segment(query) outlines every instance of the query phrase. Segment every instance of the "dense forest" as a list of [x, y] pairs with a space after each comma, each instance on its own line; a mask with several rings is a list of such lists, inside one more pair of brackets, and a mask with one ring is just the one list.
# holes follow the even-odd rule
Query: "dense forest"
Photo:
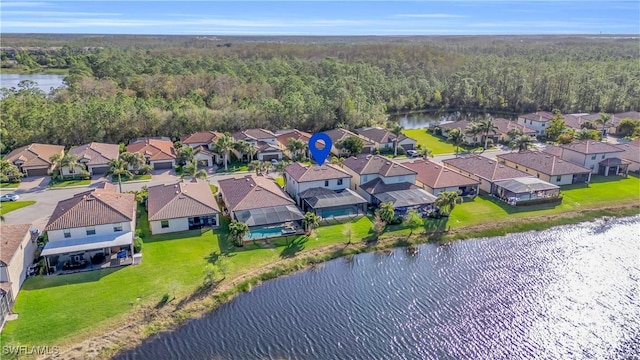
[[231, 131], [252, 127], [275, 129], [295, 127], [311, 132], [341, 126], [349, 128], [384, 122], [388, 113], [417, 110], [463, 110], [518, 113], [557, 109], [563, 112], [617, 112], [640, 109], [640, 54], [636, 39], [593, 37], [431, 37], [365, 38], [229, 38], [122, 36], [3, 36], [2, 66], [35, 71], [45, 68], [68, 69], [67, 86], [47, 95], [27, 82], [14, 89], [3, 89], [0, 102], [2, 152], [32, 142], [78, 145], [90, 141], [120, 142], [143, 136], [169, 136], [174, 138], [199, 130]]

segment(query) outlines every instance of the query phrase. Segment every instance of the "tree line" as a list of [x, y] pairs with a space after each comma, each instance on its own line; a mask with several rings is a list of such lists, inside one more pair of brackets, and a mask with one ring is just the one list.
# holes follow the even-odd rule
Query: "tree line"
[[273, 130], [293, 127], [312, 132], [338, 127], [350, 128], [383, 123], [389, 113], [400, 111], [469, 109], [481, 112], [507, 112], [518, 113], [558, 109], [564, 112], [617, 112], [640, 109], [640, 66], [636, 44], [606, 40], [539, 39], [521, 42], [517, 39], [467, 38], [431, 41], [312, 43], [283, 42], [275, 43], [223, 42], [201, 42], [185, 37], [174, 40], [136, 43], [127, 38], [110, 37], [104, 47], [87, 50], [70, 38], [59, 48], [37, 53], [19, 52], [11, 62], [3, 55], [3, 66], [68, 68], [67, 86], [47, 95], [28, 83], [2, 91], [0, 105], [3, 152], [31, 142], [77, 145], [91, 141], [120, 142], [143, 136], [167, 136], [177, 139], [182, 135], [201, 130], [232, 131], [259, 126]]

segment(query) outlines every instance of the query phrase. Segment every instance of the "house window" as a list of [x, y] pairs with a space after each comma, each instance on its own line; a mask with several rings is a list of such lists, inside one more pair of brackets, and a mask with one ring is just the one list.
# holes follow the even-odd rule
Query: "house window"
[[161, 223], [161, 228], [168, 228], [169, 226], [169, 221], [167, 220], [162, 220]]
[[330, 186], [329, 185], [329, 181], [327, 180], [325, 180], [324, 185], [326, 187]]
[[601, 159], [605, 159], [605, 154], [602, 154]]
[[95, 235], [96, 234], [95, 227], [93, 226], [89, 227], [86, 227], [86, 234], [87, 236], [91, 235]]
[[343, 185], [343, 179], [338, 179], [337, 181], [337, 185]]
[[562, 178], [562, 176], [557, 176], [556, 178], [556, 182], [560, 182]]
[[67, 171], [71, 174], [74, 174], [75, 172], [75, 168], [73, 167], [69, 167], [69, 171]]
[[217, 226], [217, 218], [216, 216], [212, 216], [211, 218], [211, 222], [212, 226]]
[[69, 238], [71, 237], [71, 233], [70, 230], [66, 229], [65, 231], [64, 229], [64, 238]]
[[596, 159], [596, 155], [595, 154], [591, 156], [591, 160], [595, 160]]
[[123, 226], [120, 224], [116, 225], [114, 225], [113, 228], [114, 232], [119, 232], [123, 231]]

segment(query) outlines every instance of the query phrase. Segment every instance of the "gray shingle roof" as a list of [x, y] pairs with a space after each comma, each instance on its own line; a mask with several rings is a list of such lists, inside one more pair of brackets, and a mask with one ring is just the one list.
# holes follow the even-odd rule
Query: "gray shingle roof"
[[115, 144], [92, 142], [93, 143], [86, 144], [70, 149], [69, 153], [78, 157], [78, 160], [88, 165], [107, 165], [110, 160], [119, 158], [119, 145]]
[[218, 205], [207, 181], [194, 179], [192, 180], [184, 180], [174, 184], [168, 184], [149, 187], [148, 204], [148, 216], [150, 221], [206, 215], [218, 213]]
[[29, 233], [31, 225], [29, 224], [4, 224], [0, 226], [0, 262], [8, 265], [24, 239]]
[[526, 151], [524, 152], [512, 153], [497, 155], [497, 158], [507, 160], [534, 170], [551, 176], [592, 172], [591, 170], [576, 164], [561, 159], [548, 153], [531, 151]]
[[321, 166], [315, 165], [305, 165], [298, 162], [291, 164], [285, 168], [285, 172], [298, 182], [306, 182], [346, 178], [351, 178], [352, 176], [344, 170], [340, 169], [338, 166], [326, 163]]
[[532, 176], [532, 175], [511, 167], [501, 164], [494, 160], [478, 155], [471, 155], [469, 156], [443, 160], [443, 163], [447, 166], [461, 170], [491, 181], [513, 178]]
[[432, 162], [428, 160], [422, 159], [403, 164], [417, 173], [416, 180], [434, 189], [450, 187], [473, 185], [479, 184], [479, 182], [450, 169]]
[[4, 160], [14, 163], [19, 160], [23, 162], [21, 167], [44, 166], [51, 166], [50, 158], [54, 155], [59, 153], [62, 154], [64, 150], [64, 146], [34, 143], [32, 144], [15, 149], [5, 156]]
[[616, 146], [602, 142], [598, 141], [590, 140], [582, 140], [584, 141], [579, 141], [568, 144], [560, 145], [560, 147], [578, 152], [584, 154], [610, 153], [621, 152], [623, 151]]
[[359, 175], [372, 174], [378, 174], [387, 177], [410, 175], [414, 175], [417, 173], [401, 164], [397, 163], [390, 159], [379, 155], [360, 154], [356, 157], [351, 157], [344, 159], [343, 166], [347, 167]]
[[226, 202], [227, 207], [232, 211], [287, 205], [296, 203], [271, 179], [268, 179], [261, 176], [249, 175], [242, 178], [232, 178], [219, 181], [220, 189]]

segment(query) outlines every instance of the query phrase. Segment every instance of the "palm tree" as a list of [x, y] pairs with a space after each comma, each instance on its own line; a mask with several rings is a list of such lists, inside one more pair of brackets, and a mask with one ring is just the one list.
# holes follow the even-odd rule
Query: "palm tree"
[[381, 203], [379, 209], [379, 213], [381, 218], [384, 222], [389, 223], [394, 219], [395, 215], [395, 210], [393, 206], [393, 203], [389, 201], [390, 202], [385, 202]]
[[341, 168], [343, 168], [343, 163], [345, 159], [341, 157], [337, 157], [333, 156], [331, 160], [331, 164], [337, 165]]
[[53, 165], [57, 174], [58, 178], [62, 179], [63, 175], [62, 170], [64, 167], [68, 167], [72, 171], [77, 167], [83, 167], [83, 165], [78, 162], [78, 157], [67, 152], [62, 155], [58, 153], [54, 155], [50, 158], [50, 161]]
[[276, 172], [281, 176], [284, 177], [285, 168], [291, 164], [291, 162], [286, 160], [283, 160], [279, 162], [278, 163], [275, 167]]
[[416, 210], [410, 210], [407, 214], [406, 219], [405, 217], [404, 223], [410, 228], [410, 232], [409, 236], [411, 236], [414, 230], [422, 225], [423, 225], [424, 222], [422, 218], [418, 213]]
[[229, 153], [233, 148], [234, 140], [230, 135], [224, 134], [217, 139], [215, 143], [215, 149], [219, 154], [223, 154], [224, 160], [225, 171], [228, 171], [228, 163]]
[[6, 160], [0, 160], [0, 182], [17, 182], [20, 178], [24, 176], [24, 172], [23, 174], [16, 165]]
[[461, 191], [446, 191], [440, 192], [437, 196], [435, 203], [436, 206], [439, 207], [439, 214], [449, 215], [457, 203], [461, 203], [462, 199], [460, 196]]
[[120, 154], [120, 159], [126, 163], [131, 169], [138, 171], [144, 166], [147, 165], [146, 160], [143, 154], [138, 152], [133, 153], [127, 152], [123, 152], [125, 153]]
[[416, 155], [419, 157], [427, 158], [429, 157], [433, 157], [432, 151], [429, 149], [425, 147], [426, 148], [421, 148], [417, 150]]
[[181, 176], [182, 178], [189, 177], [200, 179], [206, 179], [207, 175], [206, 171], [202, 170], [203, 169], [198, 170], [197, 167], [197, 163], [194, 159], [192, 161], [186, 164], [182, 167], [182, 172]]
[[600, 116], [600, 118], [596, 120], [595, 121], [596, 124], [602, 125], [602, 136], [603, 138], [606, 137], [606, 126], [612, 118], [611, 115], [605, 113], [601, 113]]
[[178, 151], [177, 160], [179, 165], [186, 165], [186, 164], [191, 162], [194, 158], [194, 149], [189, 146], [182, 146]]
[[459, 149], [460, 145], [464, 142], [465, 138], [465, 135], [460, 128], [456, 128], [458, 129], [453, 129], [449, 131], [448, 135], [447, 140], [456, 146], [456, 156], [459, 152]]
[[253, 156], [257, 153], [257, 149], [250, 143], [244, 140], [239, 140], [233, 144], [233, 148], [241, 154], [243, 155], [247, 155], [247, 163], [251, 162], [252, 159], [253, 161]]
[[518, 152], [522, 152], [528, 150], [533, 147], [533, 144], [534, 140], [531, 136], [527, 135], [519, 135], [514, 138], [509, 144], [510, 148], [513, 149], [518, 149]]
[[249, 171], [250, 170], [254, 170], [256, 171], [256, 175], [259, 175], [263, 173], [269, 169], [270, 164], [264, 161], [259, 160], [255, 160], [248, 164]]
[[291, 154], [292, 160], [296, 161], [300, 160], [303, 156], [300, 154], [304, 155], [306, 148], [308, 145], [303, 141], [294, 138], [290, 138], [286, 147], [288, 151], [289, 150]]
[[394, 144], [394, 157], [397, 157], [397, 152], [399, 140], [400, 135], [402, 135], [403, 127], [400, 125], [396, 123], [395, 122], [389, 130], [391, 133], [395, 135]]
[[493, 118], [489, 116], [475, 124], [477, 128], [483, 136], [484, 145], [483, 149], [487, 149], [489, 137], [489, 133], [497, 134], [498, 127], [493, 124]]
[[311, 212], [308, 212], [304, 214], [303, 222], [305, 230], [308, 234], [319, 225], [319, 218], [315, 213]]
[[121, 178], [123, 174], [124, 175], [130, 178], [134, 175], [129, 171], [127, 162], [121, 159], [111, 159], [109, 162], [109, 169], [106, 175], [116, 176], [118, 177], [119, 189], [122, 193], [122, 182]]
[[246, 223], [236, 220], [232, 220], [228, 226], [229, 234], [234, 244], [238, 246], [242, 246], [244, 235], [250, 231]]

